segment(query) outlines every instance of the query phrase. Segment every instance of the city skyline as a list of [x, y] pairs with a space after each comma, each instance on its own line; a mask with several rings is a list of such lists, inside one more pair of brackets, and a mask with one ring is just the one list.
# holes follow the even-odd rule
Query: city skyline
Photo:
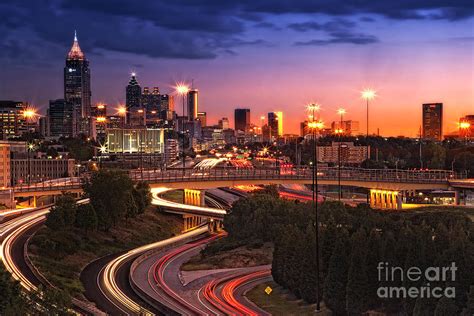
[[[455, 131], [460, 117], [472, 114], [474, 97], [472, 72], [473, 34], [472, 8], [462, 2], [436, 7], [422, 1], [409, 7], [401, 4], [399, 9], [363, 5], [359, 8], [343, 5], [340, 12], [310, 6], [290, 8], [275, 3], [274, 8], [230, 5], [225, 9], [216, 3], [214, 9], [217, 13], [216, 21], [196, 29], [198, 22], [192, 19], [180, 25], [181, 16], [191, 16], [192, 4], [181, 12], [174, 12], [173, 19], [167, 22], [158, 21], [143, 12], [156, 9], [152, 4], [132, 13], [111, 11], [106, 13], [100, 4], [80, 3], [72, 5], [49, 3], [52, 12], [39, 11], [52, 18], [58, 27], [54, 32], [43, 27], [33, 32], [27, 32], [39, 22], [34, 18], [22, 27], [26, 34], [20, 38], [19, 30], [5, 25], [4, 44], [8, 47], [1, 53], [2, 66], [0, 90], [3, 99], [27, 101], [45, 112], [48, 102], [62, 96], [61, 68], [65, 55], [70, 48], [73, 31], [77, 29], [81, 47], [90, 61], [93, 103], [105, 102], [112, 108], [125, 101], [124, 89], [132, 71], [136, 71], [139, 82], [146, 86], [159, 86], [163, 92], [171, 92], [176, 81], [193, 81], [200, 92], [200, 111], [207, 111], [207, 120], [212, 123], [223, 117], [231, 117], [234, 108], [243, 107], [251, 109], [252, 123], [259, 125], [259, 117], [273, 111], [284, 111], [285, 115], [284, 133], [298, 133], [299, 123], [305, 119], [305, 105], [313, 101], [322, 104], [321, 114], [327, 126], [338, 118], [337, 109], [343, 106], [347, 111], [346, 118], [365, 123], [365, 104], [359, 92], [368, 86], [378, 91], [378, 96], [371, 104], [371, 132], [389, 136], [417, 136], [421, 122], [421, 104], [442, 102], [445, 110], [444, 134]], [[151, 26], [136, 34], [137, 39], [131, 38], [127, 32], [114, 32], [111, 39], [104, 39], [113, 30], [96, 21], [97, 31], [80, 19], [101, 16], [123, 28], [127, 26], [117, 18], [128, 16], [135, 31], [138, 22], [157, 22], [158, 26]], [[1, 8], [10, 13], [9, 23], [15, 23], [14, 17], [29, 15], [39, 4], [30, 3], [30, 7], [10, 3]], [[137, 47], [125, 48], [124, 42], [134, 43], [153, 33], [156, 29], [169, 31], [169, 36], [163, 36], [161, 49], [149, 40]], [[197, 39], [208, 40], [208, 45], [196, 50], [194, 37], [188, 43], [178, 36], [180, 27], [194, 29]], [[211, 4], [197, 8], [207, 12]], [[30, 44], [34, 44], [36, 50], [32, 53]], [[173, 10], [168, 3], [164, 10]], [[231, 16], [230, 23], [223, 18]], [[237, 29], [237, 36], [230, 35]], [[278, 54], [269, 54], [277, 49]]]

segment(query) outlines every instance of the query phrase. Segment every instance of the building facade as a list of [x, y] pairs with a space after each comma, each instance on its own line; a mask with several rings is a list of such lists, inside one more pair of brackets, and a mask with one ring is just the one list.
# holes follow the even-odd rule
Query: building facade
[[422, 135], [424, 139], [427, 139], [441, 141], [443, 136], [443, 103], [429, 103], [422, 105]]
[[270, 138], [272, 138], [273, 139], [283, 135], [283, 113], [280, 111], [276, 112], [269, 112], [268, 115], [268, 124], [270, 132]]
[[49, 107], [47, 111], [48, 125], [49, 129], [48, 136], [53, 137], [71, 137], [75, 136], [74, 115], [75, 108], [73, 104], [63, 99], [59, 99], [55, 100], [50, 100]]
[[0, 187], [3, 189], [11, 186], [11, 171], [10, 148], [10, 143], [7, 141], [0, 141]]
[[79, 45], [76, 34], [75, 34], [73, 45], [66, 58], [66, 64], [64, 68], [64, 100], [72, 105], [74, 109], [74, 113], [73, 117], [74, 125], [73, 135], [75, 136], [80, 133], [89, 134], [89, 130], [83, 130], [88, 128], [89, 124], [86, 124], [91, 116], [91, 96], [90, 73], [89, 62], [86, 58]]
[[201, 124], [201, 127], [206, 127], [207, 125], [207, 113], [205, 112], [198, 112], [197, 116], [197, 120], [199, 120]]
[[164, 129], [156, 128], [157, 129], [139, 128], [111, 128], [107, 130], [107, 138], [108, 152], [111, 153], [162, 153], [164, 152]]
[[13, 101], [5, 100], [7, 101], [0, 101], [0, 139], [5, 140], [21, 136], [21, 135], [27, 131], [27, 121], [23, 115], [24, 111], [28, 108], [28, 103], [23, 102]]
[[318, 156], [318, 161], [325, 163], [339, 163], [339, 152], [341, 155], [341, 164], [348, 165], [358, 165], [367, 159], [368, 153], [370, 149], [370, 146], [355, 146], [353, 142], [332, 142], [331, 146], [318, 146], [317, 150]]
[[234, 129], [237, 131], [241, 131], [246, 132], [249, 130], [250, 126], [250, 109], [243, 109], [239, 108], [234, 110]]
[[188, 105], [187, 111], [189, 121], [193, 121], [197, 119], [198, 111], [198, 96], [199, 94], [197, 89], [191, 89], [188, 93], [188, 99], [187, 97]]
[[74, 176], [75, 164], [75, 159], [41, 159], [13, 158], [11, 161], [11, 185], [13, 186], [28, 182], [28, 180], [32, 183], [54, 179]]

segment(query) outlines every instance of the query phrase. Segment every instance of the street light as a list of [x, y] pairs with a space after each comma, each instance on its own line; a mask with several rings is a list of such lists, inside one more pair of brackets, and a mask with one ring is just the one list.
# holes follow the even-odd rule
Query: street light
[[125, 138], [125, 127], [127, 110], [126, 106], [122, 105], [121, 105], [117, 108], [117, 112], [122, 118], [121, 126], [122, 132], [122, 142], [121, 146], [122, 150], [122, 160], [124, 164], [125, 162], [124, 156]]
[[30, 150], [31, 152], [34, 148], [34, 144], [33, 143], [29, 143], [27, 147], [27, 155], [28, 173], [27, 177], [28, 181], [28, 185], [30, 185], [31, 181], [31, 171], [30, 154]]
[[324, 123], [321, 121], [316, 121], [315, 116], [316, 112], [320, 110], [320, 105], [313, 103], [307, 106], [307, 110], [310, 112], [308, 126], [312, 131], [313, 149], [312, 147], [313, 153], [314, 163], [311, 164], [312, 168], [312, 186], [313, 190], [312, 195], [312, 202], [315, 214], [316, 243], [316, 297], [316, 311], [319, 312], [320, 310], [320, 278], [319, 274], [320, 270], [319, 263], [319, 231], [318, 208], [318, 204], [317, 197], [318, 191], [317, 170], [318, 154], [317, 156], [316, 130], [324, 128]]
[[27, 128], [27, 134], [30, 133], [30, 123], [32, 120], [37, 114], [35, 109], [33, 108], [26, 108], [22, 113], [23, 116], [26, 122]]
[[[371, 100], [375, 98], [376, 96], [376, 91], [373, 90], [369, 88], [368, 89], [364, 89], [361, 93], [362, 98], [366, 100], [366, 137], [368, 143], [369, 129], [369, 100]], [[370, 159], [370, 151], [366, 151], [368, 152], [368, 156], [367, 159]]]
[[186, 96], [190, 89], [189, 88], [186, 84], [182, 83], [178, 83], [175, 88], [175, 90], [177, 94], [182, 96], [182, 122], [181, 126], [182, 136], [182, 149], [183, 169], [183, 175], [185, 172], [185, 139], [184, 135], [185, 111], [185, 100]]
[[343, 122], [343, 116], [346, 112], [346, 110], [342, 108], [341, 108], [337, 111], [340, 116], [339, 133], [338, 132], [339, 137], [338, 148], [338, 198], [340, 202], [342, 198], [341, 173], [341, 153], [342, 155], [341, 148], [341, 138], [344, 131], [343, 126], [342, 128]]
[[458, 125], [460, 132], [461, 135], [464, 135], [464, 137], [467, 144], [468, 134], [471, 126], [470, 122], [464, 121], [460, 121], [458, 124]]

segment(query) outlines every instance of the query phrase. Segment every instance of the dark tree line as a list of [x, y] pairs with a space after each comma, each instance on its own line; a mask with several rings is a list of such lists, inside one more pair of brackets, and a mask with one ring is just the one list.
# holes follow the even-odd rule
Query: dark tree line
[[133, 183], [129, 177], [124, 173], [120, 171], [108, 170], [102, 170], [93, 174], [89, 182], [84, 185], [84, 191], [86, 196], [90, 198], [90, 203], [77, 205], [73, 195], [66, 193], [59, 197], [47, 217], [46, 226], [53, 230], [62, 230], [74, 228], [82, 229], [87, 232], [99, 229], [108, 230], [121, 221], [136, 217], [137, 215], [142, 214], [151, 202], [151, 195], [149, 185], [144, 182]]
[[[326, 305], [336, 315], [359, 315], [371, 310], [412, 315], [471, 315], [474, 307], [474, 275], [471, 270], [474, 262], [473, 224], [469, 218], [459, 213], [450, 213], [445, 211], [401, 212], [385, 213], [377, 212], [364, 205], [352, 207], [335, 202], [326, 202], [320, 206], [320, 259], [322, 290], [320, 296]], [[281, 200], [271, 194], [259, 194], [235, 202], [230, 214], [226, 216], [224, 223], [230, 239], [244, 243], [250, 243], [270, 241], [274, 243], [272, 274], [275, 281], [309, 303], [316, 302], [316, 264], [314, 212], [310, 204], [298, 203]], [[427, 284], [396, 281], [386, 282], [379, 277], [377, 268], [380, 262], [388, 262], [390, 266], [401, 267], [405, 269], [416, 266], [423, 270], [430, 266], [443, 267], [455, 262], [458, 268], [455, 281], [443, 282], [438, 286], [453, 286], [456, 290], [456, 297], [439, 299], [381, 298], [376, 293], [380, 287], [422, 286]]]
[[19, 282], [13, 279], [9, 272], [4, 269], [3, 265], [0, 265], [0, 315], [8, 316], [25, 315], [74, 315], [70, 310], [71, 304], [71, 297], [63, 291], [52, 289], [45, 289], [41, 288], [39, 293], [31, 292], [32, 293], [23, 292], [19, 283]]

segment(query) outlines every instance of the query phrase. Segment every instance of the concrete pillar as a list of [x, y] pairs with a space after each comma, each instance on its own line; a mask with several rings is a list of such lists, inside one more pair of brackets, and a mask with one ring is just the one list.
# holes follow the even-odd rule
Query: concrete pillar
[[460, 191], [458, 190], [453, 191], [455, 192], [455, 200], [454, 198], [455, 205], [460, 205]]

